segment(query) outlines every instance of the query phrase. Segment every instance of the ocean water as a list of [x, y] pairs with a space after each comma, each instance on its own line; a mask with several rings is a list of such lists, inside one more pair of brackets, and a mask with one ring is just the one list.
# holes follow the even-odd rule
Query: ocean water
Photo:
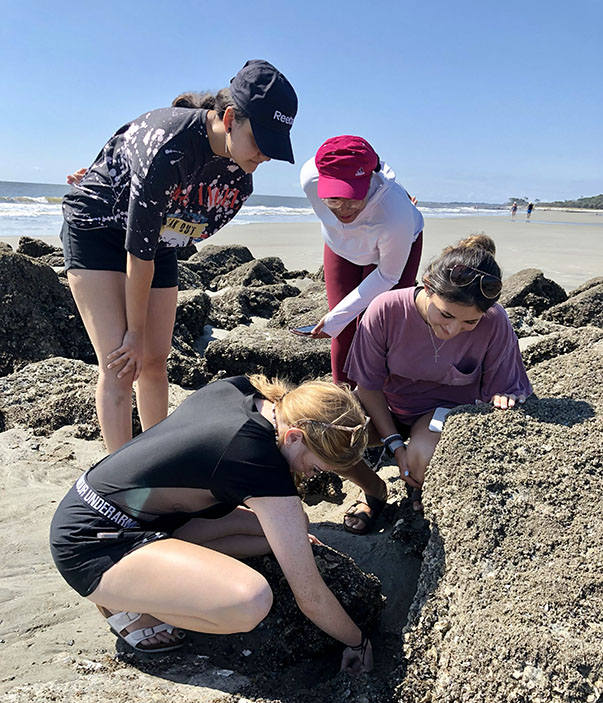
[[[10, 182], [12, 181], [0, 181], [0, 238], [26, 236], [33, 237], [58, 236], [62, 224], [61, 199], [68, 189], [67, 185]], [[279, 196], [264, 196], [253, 194], [230, 224], [240, 226], [253, 223], [272, 222], [314, 222], [316, 218], [305, 197]], [[449, 203], [433, 203], [419, 203], [419, 208], [426, 218], [439, 217], [494, 216], [509, 216], [508, 208], [483, 204]]]

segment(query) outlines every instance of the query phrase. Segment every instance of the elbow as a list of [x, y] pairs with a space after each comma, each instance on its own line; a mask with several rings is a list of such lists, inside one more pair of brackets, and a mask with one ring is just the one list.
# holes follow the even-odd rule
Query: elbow
[[381, 278], [384, 284], [388, 286], [386, 290], [389, 290], [398, 283], [402, 275], [403, 271], [401, 271], [397, 274], [388, 273], [386, 274], [381, 270]]
[[295, 598], [297, 605], [302, 613], [312, 621], [317, 616], [321, 609], [321, 604], [323, 599], [318, 591], [313, 591], [302, 594], [296, 594]]

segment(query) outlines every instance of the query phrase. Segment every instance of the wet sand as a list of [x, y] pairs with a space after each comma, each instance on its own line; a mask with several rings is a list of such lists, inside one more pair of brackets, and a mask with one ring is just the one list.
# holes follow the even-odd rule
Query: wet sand
[[[568, 290], [576, 287], [589, 278], [603, 274], [603, 214], [537, 210], [528, 222], [522, 212], [513, 220], [508, 216], [425, 218], [424, 245], [421, 269], [446, 246], [473, 233], [485, 232], [495, 240], [498, 250], [497, 258], [506, 276], [525, 268], [537, 268]], [[238, 243], [248, 246], [256, 258], [277, 255], [282, 258], [287, 268], [304, 268], [314, 271], [322, 264], [322, 240], [319, 223], [272, 224], [230, 225], [210, 240], [214, 244]]]

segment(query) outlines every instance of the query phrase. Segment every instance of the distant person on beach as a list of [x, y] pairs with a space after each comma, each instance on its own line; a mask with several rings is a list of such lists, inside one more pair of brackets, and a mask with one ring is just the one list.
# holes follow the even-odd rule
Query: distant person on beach
[[[372, 441], [384, 445], [394, 457], [402, 478], [408, 485], [415, 510], [422, 509], [421, 490], [427, 468], [439, 439], [445, 410], [463, 404], [492, 403], [495, 408], [506, 409], [523, 402], [532, 392], [521, 357], [517, 339], [504, 309], [496, 302], [502, 290], [501, 271], [495, 260], [495, 243], [486, 235], [474, 235], [445, 251], [429, 264], [423, 276], [423, 285], [383, 293], [370, 304], [359, 325], [346, 366], [347, 375], [357, 383], [357, 393], [371, 421]], [[363, 534], [371, 529], [386, 500], [386, 484], [361, 461], [346, 477], [358, 484], [367, 494], [345, 514], [344, 526], [347, 531]]]
[[166, 360], [170, 350], [177, 300], [177, 247], [207, 238], [231, 221], [252, 191], [252, 174], [260, 164], [273, 159], [294, 162], [289, 133], [297, 110], [297, 97], [291, 84], [275, 67], [263, 60], [248, 61], [232, 80], [229, 87], [199, 101], [193, 93], [179, 96], [170, 108], [151, 111], [121, 127], [106, 144], [91, 167], [70, 177], [73, 187], [63, 200], [64, 223], [61, 235], [69, 284], [98, 359], [99, 373], [96, 400], [101, 429], [108, 451], [114, 451], [131, 438], [131, 390], [136, 380], [137, 403], [143, 429], [153, 426], [167, 415], [168, 387]]
[[513, 219], [515, 218], [517, 210], [517, 203], [514, 201], [511, 207], [511, 214]]
[[334, 382], [349, 382], [344, 366], [358, 323], [359, 316], [376, 296], [391, 289], [414, 285], [422, 251], [423, 217], [406, 191], [395, 179], [395, 173], [378, 155], [366, 140], [358, 136], [342, 135], [327, 140], [318, 150], [315, 156], [303, 165], [300, 176], [302, 187], [320, 221], [324, 242], [324, 275], [330, 312], [316, 324], [311, 337], [331, 337], [331, 362]]
[[296, 387], [257, 375], [219, 380], [193, 393], [168, 417], [99, 462], [80, 477], [58, 507], [51, 526], [51, 552], [61, 574], [70, 586], [97, 605], [115, 633], [140, 652], [163, 652], [182, 646], [183, 629], [212, 634], [247, 632], [263, 621], [272, 606], [272, 592], [264, 577], [238, 559], [274, 553], [302, 611], [315, 624], [344, 645], [341, 669], [356, 672], [372, 670], [372, 643], [347, 614], [321, 577], [313, 556], [307, 520], [292, 477], [310, 477], [324, 470], [343, 474], [358, 461], [367, 444], [367, 419], [356, 397], [345, 387], [313, 380]]
[[529, 220], [531, 216], [534, 206], [535, 205], [531, 202], [529, 202], [527, 206], [527, 219]]

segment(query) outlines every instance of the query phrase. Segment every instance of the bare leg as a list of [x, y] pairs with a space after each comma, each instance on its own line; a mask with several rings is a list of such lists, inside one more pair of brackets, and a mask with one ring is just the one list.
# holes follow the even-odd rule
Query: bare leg
[[119, 368], [108, 370], [106, 355], [120, 346], [126, 329], [125, 302], [125, 274], [113, 271], [69, 270], [68, 279], [72, 293], [97, 357], [99, 369], [99, 377], [96, 393], [96, 405], [102, 434], [109, 452], [115, 451], [132, 437], [131, 416], [132, 373], [121, 379], [116, 378]]
[[[123, 610], [145, 613], [128, 631], [155, 625], [161, 622], [200, 632], [236, 632], [254, 628], [257, 623], [250, 625], [250, 618], [259, 617], [258, 622], [264, 618], [270, 608], [269, 603], [264, 614], [262, 603], [273, 600], [270, 589], [261, 575], [229, 556], [229, 546], [237, 556], [253, 556], [270, 553], [270, 549], [254, 512], [241, 506], [225, 517], [215, 520], [193, 519], [174, 533], [177, 538], [142, 547], [126, 557], [104, 574], [100, 584], [89, 599], [114, 613]], [[174, 573], [170, 577], [170, 570], [177, 565], [182, 567], [186, 583], [178, 584], [184, 589], [195, 589], [197, 600], [207, 597], [208, 608], [222, 608], [223, 621], [203, 616], [203, 612], [175, 607], [168, 587], [181, 579], [181, 575]], [[162, 560], [167, 561], [165, 574], [149, 576], [150, 582], [148, 589], [140, 589], [137, 584], [143, 576], [133, 575], [139, 568], [150, 571], [163, 569]], [[170, 634], [164, 632], [143, 641], [144, 645], [170, 642], [178, 638], [178, 632]], [[190, 575], [182, 565], [187, 560], [190, 546], [200, 564], [192, 564]], [[148, 548], [168, 543], [169, 549], [162, 547], [156, 561], [154, 554], [149, 557]], [[160, 590], [155, 593], [158, 602], [146, 600], [155, 586], [166, 589], [163, 599]], [[144, 551], [141, 568], [137, 561], [132, 563], [131, 557]], [[196, 569], [209, 571], [197, 577], [201, 580], [194, 584]], [[235, 615], [236, 603], [241, 605], [243, 614]], [[120, 582], [132, 579], [128, 587], [121, 587]], [[225, 590], [232, 589], [230, 606]], [[230, 571], [237, 571], [232, 577], [239, 580], [231, 583]], [[215, 595], [218, 600], [213, 606], [211, 600]], [[241, 629], [236, 629], [237, 617]], [[245, 597], [252, 602], [245, 604]], [[184, 602], [188, 596], [181, 596]]]
[[[430, 412], [419, 418], [412, 426], [406, 452], [406, 458], [411, 476], [422, 485], [425, 473], [440, 437], [440, 432], [432, 432], [428, 428], [434, 412]], [[386, 485], [380, 477], [369, 469], [364, 462], [360, 462], [346, 473], [345, 477], [355, 483], [367, 494], [383, 500], [387, 494]], [[349, 515], [344, 518], [346, 525], [354, 529], [364, 527], [364, 522]], [[371, 423], [369, 427], [370, 435], [370, 444], [378, 444], [378, 439]], [[358, 510], [371, 515], [371, 509], [365, 503], [358, 506]], [[422, 510], [421, 501], [414, 501], [413, 508], [417, 511]]]
[[239, 507], [233, 512], [222, 518], [214, 520], [194, 519], [175, 531], [174, 537], [201, 545], [236, 558], [241, 558], [269, 554], [271, 550], [262, 530], [258, 519], [253, 511], [243, 507]]
[[[419, 418], [413, 425], [410, 432], [410, 438], [407, 449], [407, 462], [411, 476], [417, 481], [422, 484], [424, 480], [426, 470], [434, 452], [441, 435], [439, 432], [432, 432], [428, 428], [434, 412], [430, 412]], [[420, 501], [414, 501], [413, 508], [418, 511], [423, 509]]]
[[[113, 611], [147, 612], [159, 620], [180, 628], [216, 634], [250, 631], [269, 613], [272, 602], [272, 593], [264, 577], [254, 570], [233, 558], [202, 546], [175, 539], [167, 539], [145, 545], [126, 556], [104, 574], [98, 587], [88, 599]], [[140, 620], [136, 627], [142, 626]]]
[[[353, 467], [340, 475], [356, 484], [366, 495], [373, 496], [381, 500], [385, 500], [387, 496], [387, 488], [385, 483], [377, 474], [368, 467], [364, 461], [360, 461]], [[365, 525], [364, 521], [347, 514], [344, 519], [346, 526], [354, 529], [361, 529]], [[380, 438], [371, 422], [369, 425], [369, 445], [375, 446], [380, 444]], [[366, 503], [362, 503], [357, 506], [355, 512], [364, 512], [369, 515], [373, 514], [370, 507]]]
[[177, 287], [169, 288], [152, 288], [150, 292], [145, 333], [144, 352], [142, 371], [136, 383], [137, 404], [143, 430], [147, 429], [166, 417], [168, 409], [168, 383], [166, 362], [171, 346], [177, 300]]

